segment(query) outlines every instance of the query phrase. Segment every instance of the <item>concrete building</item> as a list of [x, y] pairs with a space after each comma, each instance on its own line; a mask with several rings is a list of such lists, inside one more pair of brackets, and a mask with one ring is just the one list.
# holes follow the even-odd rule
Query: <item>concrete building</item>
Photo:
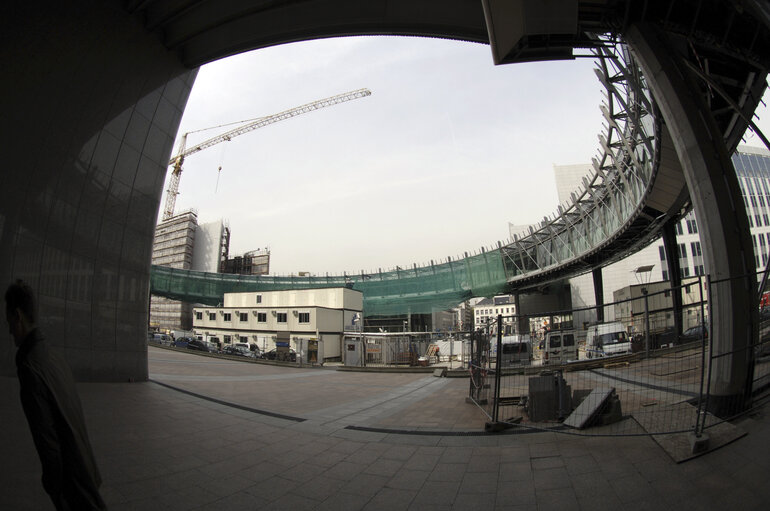
[[[770, 151], [760, 148], [740, 146], [732, 158], [748, 216], [754, 249], [755, 271], [763, 271], [767, 263], [770, 246]], [[602, 269], [604, 303], [612, 303], [615, 298], [615, 291], [632, 286], [649, 284], [669, 280], [667, 263], [662, 238], [638, 252]], [[691, 211], [675, 225], [681, 279], [705, 274], [701, 237], [695, 212]], [[561, 166], [553, 165], [557, 189], [560, 200], [581, 185], [583, 177], [593, 171], [591, 165], [571, 165]], [[593, 306], [596, 302], [592, 274], [588, 273], [570, 279], [573, 308]], [[593, 311], [575, 315], [575, 325], [597, 320]], [[615, 308], [605, 308], [605, 320], [614, 319]], [[636, 271], [647, 266], [650, 271]]]
[[[216, 272], [222, 259], [227, 256], [229, 241], [229, 229], [222, 220], [198, 225], [196, 210], [188, 210], [158, 224], [155, 233], [152, 255], [152, 264], [190, 270]], [[190, 330], [192, 326], [192, 304], [151, 295], [149, 328], [167, 331], [176, 330]]]
[[[669, 283], [665, 281], [659, 281], [646, 284], [630, 285], [614, 291], [614, 317], [623, 323], [628, 333], [640, 333], [644, 331], [645, 325], [645, 295], [647, 302], [646, 307], [649, 318], [650, 333], [655, 334], [664, 333], [674, 328], [674, 319], [672, 314], [673, 300]], [[706, 281], [701, 278], [699, 288], [699, 279], [692, 277], [682, 279], [682, 300], [683, 304], [682, 325], [683, 331], [702, 324], [705, 311], [701, 309], [701, 305], [707, 295]]]
[[218, 220], [204, 224], [199, 224], [196, 229], [193, 257], [192, 269], [196, 271], [215, 272], [219, 271], [221, 262], [227, 258], [229, 252], [230, 230], [226, 222], [222, 220]]
[[[197, 213], [191, 210], [176, 215], [162, 222], [156, 227], [152, 255], [152, 264], [182, 269], [192, 269], [195, 238], [197, 226]], [[191, 316], [192, 308], [190, 304], [162, 297], [152, 296], [150, 302], [150, 312], [149, 327], [153, 329], [190, 329], [192, 325]]]
[[219, 272], [224, 273], [248, 275], [265, 275], [269, 274], [270, 268], [270, 252], [269, 247], [248, 252], [241, 256], [236, 256], [232, 258], [227, 258], [222, 261], [219, 267]]
[[491, 322], [496, 321], [498, 315], [503, 315], [503, 323], [506, 327], [505, 334], [512, 333], [514, 322], [512, 316], [516, 314], [515, 299], [514, 295], [501, 295], [490, 298], [486, 298], [480, 301], [473, 307], [474, 329], [478, 328], [482, 328]]
[[[276, 347], [276, 342], [286, 339], [294, 350], [307, 356], [317, 351], [317, 362], [340, 360], [344, 330], [353, 330], [354, 319], [360, 318], [363, 310], [363, 296], [361, 292], [346, 288], [322, 288], [316, 289], [239, 293], [225, 293], [223, 307], [194, 307], [193, 329], [197, 335], [218, 336], [224, 344], [243, 342], [257, 345], [261, 351], [268, 351]], [[306, 358], [304, 362], [313, 362]]]

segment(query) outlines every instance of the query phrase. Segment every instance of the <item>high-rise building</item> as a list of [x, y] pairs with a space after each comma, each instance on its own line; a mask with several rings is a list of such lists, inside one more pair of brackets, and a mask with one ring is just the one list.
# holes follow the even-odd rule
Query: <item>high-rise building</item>
[[[216, 272], [223, 256], [223, 242], [225, 258], [229, 239], [229, 229], [222, 220], [198, 226], [197, 214], [193, 209], [178, 214], [158, 224], [156, 228], [152, 256], [152, 264], [181, 269]], [[150, 297], [150, 328], [165, 330], [190, 330], [192, 326], [192, 304], [155, 296]]]
[[[770, 252], [770, 150], [741, 146], [731, 157], [741, 187], [755, 249], [756, 271], [764, 271]], [[628, 286], [669, 279], [667, 264], [662, 240], [659, 239], [637, 253], [604, 268], [602, 272], [604, 303], [612, 303], [614, 291]], [[703, 275], [705, 271], [697, 219], [694, 211], [690, 211], [675, 227], [681, 277]], [[577, 165], [554, 166], [554, 171], [558, 197], [567, 197], [582, 184], [582, 177], [594, 171], [590, 165]], [[595, 300], [592, 275], [589, 273], [570, 279], [573, 308], [594, 305]], [[638, 272], [643, 266], [650, 269], [645, 272]], [[593, 319], [584, 317], [587, 322]]]

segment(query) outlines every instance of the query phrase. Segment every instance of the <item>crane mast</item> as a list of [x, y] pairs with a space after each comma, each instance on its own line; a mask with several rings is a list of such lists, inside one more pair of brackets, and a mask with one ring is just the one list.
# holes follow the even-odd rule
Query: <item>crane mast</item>
[[323, 108], [335, 105], [371, 95], [371, 91], [363, 88], [316, 101], [271, 115], [259, 118], [244, 125], [211, 138], [189, 148], [186, 148], [187, 135], [193, 132], [187, 132], [182, 137], [176, 154], [169, 162], [169, 166], [173, 166], [164, 209], [163, 220], [171, 218], [174, 213], [176, 197], [179, 193], [178, 189], [184, 161], [186, 157], [222, 142], [229, 141], [238, 136], [272, 124]]

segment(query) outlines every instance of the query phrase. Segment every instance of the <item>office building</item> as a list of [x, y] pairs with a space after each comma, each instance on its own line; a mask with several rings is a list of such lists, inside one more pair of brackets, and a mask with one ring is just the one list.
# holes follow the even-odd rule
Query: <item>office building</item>
[[[770, 249], [770, 150], [741, 146], [731, 157], [741, 189], [749, 221], [755, 252], [755, 271], [764, 271]], [[659, 239], [640, 251], [602, 269], [604, 303], [612, 303], [615, 291], [627, 287], [670, 279], [662, 240]], [[705, 273], [699, 229], [695, 212], [691, 211], [676, 224], [677, 250], [682, 278], [698, 276]], [[593, 172], [591, 165], [555, 166], [554, 171], [559, 201], [566, 200], [571, 192], [581, 186], [583, 176]], [[594, 305], [595, 301], [592, 275], [589, 273], [570, 279], [573, 308], [577, 308]], [[587, 313], [585, 317], [575, 318], [576, 324], [596, 320]], [[605, 313], [610, 315], [604, 319], [612, 319], [614, 312], [609, 308]]]

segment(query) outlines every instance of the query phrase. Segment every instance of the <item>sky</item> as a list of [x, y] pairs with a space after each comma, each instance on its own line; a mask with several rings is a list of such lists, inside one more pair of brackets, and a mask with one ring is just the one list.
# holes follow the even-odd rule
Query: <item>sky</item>
[[[593, 59], [494, 66], [489, 46], [438, 39], [397, 37], [354, 37], [303, 42], [256, 50], [201, 67], [181, 122], [178, 137], [189, 131], [274, 114], [309, 102], [361, 88], [371, 89], [371, 96], [314, 111], [244, 134], [186, 158], [175, 210], [197, 209], [199, 224], [224, 219], [231, 228], [230, 256], [269, 246], [271, 253], [271, 274], [284, 275], [307, 271], [317, 275], [368, 272], [441, 262], [509, 239], [508, 222], [520, 225], [535, 223], [555, 211], [558, 204], [552, 166], [586, 163], [598, 152], [598, 133], [603, 132], [601, 112], [602, 89], [594, 73]], [[190, 134], [187, 147], [225, 131], [230, 127]], [[751, 145], [762, 145], [755, 136], [746, 140]]]

